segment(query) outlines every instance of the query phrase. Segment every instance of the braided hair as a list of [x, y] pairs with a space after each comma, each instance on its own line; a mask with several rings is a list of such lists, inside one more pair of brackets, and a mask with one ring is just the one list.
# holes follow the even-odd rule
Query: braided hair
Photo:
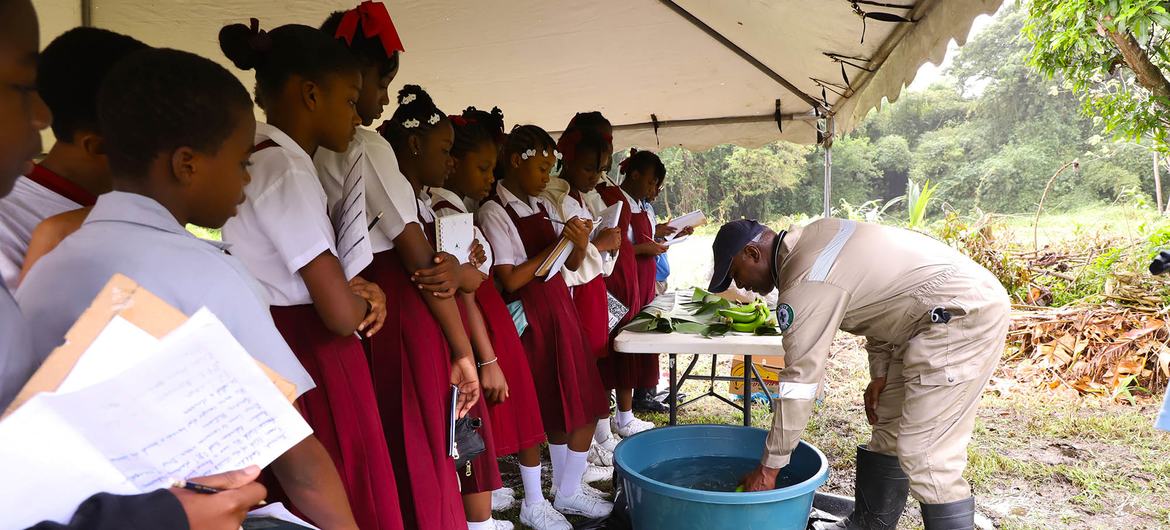
[[516, 125], [507, 136], [500, 153], [495, 171], [496, 179], [502, 179], [506, 173], [507, 167], [512, 155], [520, 155], [528, 150], [545, 151], [551, 154], [556, 152], [556, 143], [550, 135], [543, 129], [535, 125]]
[[631, 148], [629, 156], [619, 164], [620, 173], [628, 177], [632, 173], [637, 172], [644, 174], [651, 174], [657, 183], [665, 178], [665, 167], [661, 160], [655, 153], [648, 151], [640, 151], [635, 148]]
[[341, 43], [318, 29], [303, 25], [291, 24], [280, 26], [269, 32], [260, 29], [258, 19], [253, 18], [250, 25], [236, 24], [224, 26], [219, 32], [219, 42], [222, 52], [239, 69], [256, 71], [256, 99], [259, 106], [264, 109], [264, 102], [280, 92], [285, 82], [295, 75], [321, 84], [328, 75], [339, 73], [360, 72], [360, 66], [354, 55]]
[[383, 122], [378, 131], [396, 150], [405, 149], [406, 143], [411, 135], [420, 134], [430, 130], [448, 119], [446, 114], [438, 108], [431, 97], [424, 89], [417, 85], [406, 85], [398, 92], [397, 101], [399, 105], [389, 120]]
[[467, 107], [460, 116], [450, 116], [455, 132], [455, 138], [451, 153], [456, 158], [460, 158], [484, 144], [489, 142], [498, 146], [506, 136], [503, 127], [503, 113], [498, 107], [494, 107], [491, 112], [481, 111], [473, 107]]

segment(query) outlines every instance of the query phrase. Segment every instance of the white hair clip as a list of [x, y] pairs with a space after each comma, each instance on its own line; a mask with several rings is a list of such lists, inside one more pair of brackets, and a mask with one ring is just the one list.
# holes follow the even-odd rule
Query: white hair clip
[[413, 94], [408, 94], [403, 96], [400, 101], [400, 105], [405, 105], [410, 103], [416, 100], [417, 95], [412, 93]]
[[529, 149], [527, 150], [521, 154], [521, 159], [523, 160], [527, 160], [532, 157], [536, 157], [536, 150], [534, 149]]
[[411, 129], [416, 128], [420, 126], [419, 120], [415, 119], [411, 119], [403, 122], [402, 124], [404, 128]]
[[438, 113], [434, 113], [428, 120], [428, 124], [430, 125], [434, 125], [438, 123], [441, 119], [440, 115]]
[[554, 150], [554, 154], [555, 158], [559, 161], [562, 160], [563, 156], [561, 152], [557, 150]]

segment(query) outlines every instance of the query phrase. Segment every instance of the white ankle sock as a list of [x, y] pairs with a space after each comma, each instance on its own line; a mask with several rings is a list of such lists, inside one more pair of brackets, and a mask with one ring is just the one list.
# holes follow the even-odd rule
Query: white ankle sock
[[552, 483], [554, 491], [559, 487], [559, 481], [564, 475], [564, 469], [566, 454], [568, 450], [567, 444], [550, 444], [549, 445], [550, 458], [552, 466]]
[[489, 518], [488, 520], [481, 522], [477, 522], [467, 521], [468, 530], [495, 530], [496, 526], [493, 518]]
[[540, 465], [533, 467], [529, 467], [521, 465], [520, 470], [524, 491], [524, 503], [530, 506], [534, 506], [545, 500], [541, 486], [541, 480], [542, 468]]
[[609, 417], [598, 420], [595, 430], [594, 438], [598, 443], [602, 443], [609, 439], [612, 435], [611, 427]]
[[560, 484], [558, 486], [558, 495], [563, 496], [572, 496], [578, 492], [585, 471], [587, 467], [587, 453], [574, 451], [569, 449], [565, 458], [564, 470], [562, 471]]
[[617, 423], [619, 427], [623, 427], [630, 423], [635, 417], [632, 410], [628, 411], [624, 411], [618, 410], [616, 416]]

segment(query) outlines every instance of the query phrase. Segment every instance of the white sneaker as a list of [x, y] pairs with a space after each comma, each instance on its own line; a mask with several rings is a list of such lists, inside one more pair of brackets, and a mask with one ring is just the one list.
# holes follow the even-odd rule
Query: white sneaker
[[531, 506], [524, 502], [521, 503], [520, 518], [521, 523], [535, 530], [573, 530], [572, 526], [563, 515], [559, 512], [547, 500], [543, 500], [534, 506]]
[[492, 494], [492, 512], [501, 512], [510, 509], [515, 503], [515, 492], [512, 488], [502, 487], [501, 488], [493, 491]]
[[494, 520], [494, 530], [514, 530], [514, 525], [512, 522], [504, 520]]
[[605, 467], [589, 464], [586, 469], [581, 482], [588, 483], [592, 483], [604, 480], [612, 480], [614, 469], [613, 467]]
[[612, 433], [604, 442], [597, 442], [595, 439], [591, 444], [599, 446], [611, 452], [611, 453], [615, 451], [617, 446], [621, 439], [616, 433]]
[[604, 492], [588, 484], [583, 482], [580, 486], [580, 491], [585, 494], [592, 497], [600, 499], [605, 500], [608, 495]]
[[590, 448], [587, 457], [588, 462], [597, 466], [608, 467], [613, 467], [613, 462], [614, 454], [611, 450], [607, 449], [602, 445], [594, 441]]
[[577, 515], [592, 518], [600, 518], [608, 516], [612, 511], [613, 507], [612, 503], [590, 496], [580, 490], [572, 496], [566, 496], [562, 495], [557, 497], [553, 505], [557, 511], [563, 514], [570, 515]]
[[655, 425], [651, 422], [635, 418], [624, 426], [619, 427], [615, 430], [624, 438], [627, 438], [636, 434], [655, 428]]

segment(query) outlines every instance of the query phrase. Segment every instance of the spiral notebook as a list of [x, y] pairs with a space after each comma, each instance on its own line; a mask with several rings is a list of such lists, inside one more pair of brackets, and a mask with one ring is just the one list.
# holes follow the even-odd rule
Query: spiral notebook
[[447, 215], [438, 218], [436, 222], [436, 250], [440, 252], [446, 252], [456, 257], [462, 263], [468, 263], [470, 259], [471, 246], [474, 240], [474, 215], [469, 213]]

